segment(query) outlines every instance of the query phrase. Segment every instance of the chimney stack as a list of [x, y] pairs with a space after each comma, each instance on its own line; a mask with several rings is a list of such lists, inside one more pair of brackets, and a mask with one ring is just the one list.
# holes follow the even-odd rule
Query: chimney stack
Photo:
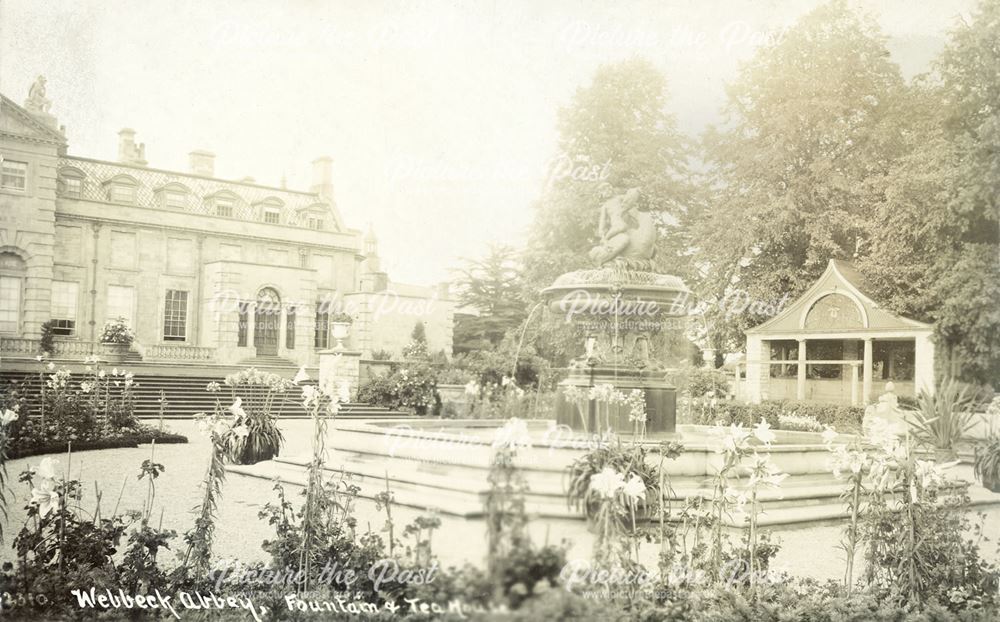
[[329, 201], [333, 201], [332, 166], [332, 159], [328, 156], [323, 156], [313, 160], [313, 181], [310, 190], [314, 193]]
[[189, 151], [189, 162], [190, 172], [193, 174], [206, 177], [214, 177], [214, 166], [215, 154], [211, 152], [203, 150]]
[[136, 144], [134, 139], [136, 132], [130, 128], [123, 128], [119, 133], [119, 150], [118, 159], [120, 163], [139, 166], [146, 166], [147, 162], [144, 157], [144, 144]]

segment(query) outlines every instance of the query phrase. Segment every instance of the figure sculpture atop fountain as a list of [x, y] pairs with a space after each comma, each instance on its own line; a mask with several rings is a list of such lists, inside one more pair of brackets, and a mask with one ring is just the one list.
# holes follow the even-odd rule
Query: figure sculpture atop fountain
[[601, 208], [598, 231], [601, 242], [590, 250], [589, 255], [599, 267], [611, 264], [629, 270], [655, 271], [654, 261], [657, 232], [656, 224], [651, 214], [639, 207], [640, 190], [634, 187], [622, 194], [614, 195], [610, 184], [604, 183], [599, 190], [605, 201]]

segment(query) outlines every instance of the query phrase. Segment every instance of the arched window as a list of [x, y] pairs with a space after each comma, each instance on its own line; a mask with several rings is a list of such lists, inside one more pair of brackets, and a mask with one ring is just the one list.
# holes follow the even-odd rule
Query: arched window
[[814, 303], [806, 315], [804, 329], [839, 329], [864, 328], [864, 321], [858, 307], [852, 299], [843, 294], [831, 293], [821, 298]]

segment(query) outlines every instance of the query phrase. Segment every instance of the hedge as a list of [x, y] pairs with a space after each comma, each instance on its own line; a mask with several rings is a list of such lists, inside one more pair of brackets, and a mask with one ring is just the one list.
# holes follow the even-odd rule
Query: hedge
[[706, 425], [741, 423], [746, 426], [751, 426], [759, 422], [762, 418], [775, 428], [780, 428], [779, 414], [792, 414], [814, 418], [821, 424], [833, 427], [840, 431], [860, 431], [865, 409], [862, 407], [783, 400], [766, 401], [758, 404], [721, 400], [713, 408], [703, 410], [692, 409], [696, 418], [695, 423]]

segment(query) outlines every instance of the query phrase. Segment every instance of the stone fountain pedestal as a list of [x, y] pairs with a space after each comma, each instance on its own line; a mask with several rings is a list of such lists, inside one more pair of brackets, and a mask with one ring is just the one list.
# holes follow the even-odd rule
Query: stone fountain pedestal
[[573, 325], [580, 335], [585, 351], [572, 363], [570, 375], [561, 382], [555, 412], [557, 423], [588, 432], [605, 432], [608, 428], [617, 433], [637, 432], [637, 426], [629, 417], [629, 408], [625, 405], [603, 403], [599, 400], [567, 397], [567, 393], [586, 396], [595, 387], [610, 385], [618, 392], [628, 394], [637, 389], [643, 392], [645, 403], [645, 433], [674, 433], [676, 426], [676, 390], [666, 379], [666, 373], [683, 361], [687, 344], [684, 333], [689, 291], [681, 279], [675, 276], [614, 266], [572, 272], [562, 275], [549, 287], [542, 291], [551, 311]]

